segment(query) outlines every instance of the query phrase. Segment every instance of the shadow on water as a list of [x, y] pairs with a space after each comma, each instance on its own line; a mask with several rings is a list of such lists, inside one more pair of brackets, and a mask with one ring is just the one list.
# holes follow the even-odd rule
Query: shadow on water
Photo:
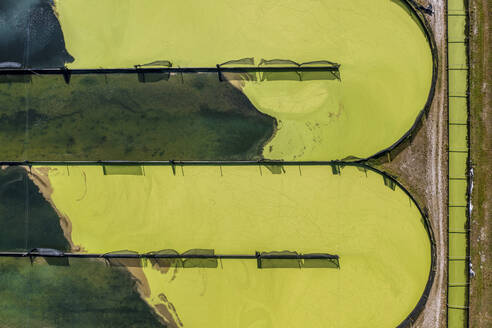
[[[29, 258], [10, 258], [0, 257], [0, 304], [2, 324], [7, 327], [161, 327], [164, 325], [141, 298], [137, 290], [136, 282], [125, 268], [108, 266], [102, 260], [86, 259], [70, 259], [70, 265], [47, 261], [40, 257], [35, 258], [32, 265]], [[69, 243], [64, 237], [57, 215], [40, 193], [38, 188], [29, 178], [25, 169], [19, 167], [0, 169], [0, 247], [0, 251], [23, 250], [41, 247], [48, 247], [63, 250], [69, 250]]]
[[73, 62], [74, 58], [67, 52], [62, 30], [54, 11], [54, 5], [52, 0], [2, 0], [0, 3], [0, 63], [11, 63], [8, 65], [19, 65], [25, 67], [37, 68], [54, 67], [61, 67], [68, 63]]

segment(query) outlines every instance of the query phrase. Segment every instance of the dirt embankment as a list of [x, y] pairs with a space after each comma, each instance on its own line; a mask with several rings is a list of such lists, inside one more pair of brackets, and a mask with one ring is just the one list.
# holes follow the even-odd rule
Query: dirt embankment
[[[433, 4], [434, 16], [427, 16], [433, 30], [439, 54], [439, 73], [435, 96], [431, 109], [422, 126], [410, 145], [390, 162], [383, 165], [383, 169], [396, 176], [401, 183], [410, 190], [417, 199], [427, 210], [434, 230], [437, 247], [437, 269], [435, 281], [426, 307], [416, 327], [446, 327], [446, 305], [447, 283], [446, 279], [447, 233], [447, 210], [446, 206], [447, 192], [447, 124], [447, 98], [446, 54], [445, 1], [431, 0], [421, 0], [422, 5]], [[492, 143], [492, 114], [490, 110], [490, 78], [492, 74], [490, 67], [491, 60], [490, 51], [490, 2], [486, 0], [470, 0], [469, 14], [470, 18], [470, 131], [471, 163], [473, 170], [473, 189], [471, 195], [472, 208], [470, 230], [471, 261], [476, 275], [471, 279], [470, 296], [470, 327], [492, 327], [491, 307], [492, 299], [492, 274], [491, 270], [492, 252], [490, 213], [492, 194], [490, 187], [491, 183]]]
[[428, 115], [424, 116], [422, 125], [409, 145], [388, 163], [382, 164], [382, 169], [396, 177], [412, 194], [427, 212], [433, 229], [436, 242], [437, 265], [435, 278], [426, 307], [415, 326], [425, 328], [446, 327], [446, 304], [447, 274], [446, 260], [447, 254], [447, 118], [447, 80], [445, 63], [446, 55], [445, 2], [438, 0], [420, 1], [425, 7], [429, 2], [433, 6], [434, 14], [426, 17], [432, 28], [438, 52], [439, 67], [434, 98]]

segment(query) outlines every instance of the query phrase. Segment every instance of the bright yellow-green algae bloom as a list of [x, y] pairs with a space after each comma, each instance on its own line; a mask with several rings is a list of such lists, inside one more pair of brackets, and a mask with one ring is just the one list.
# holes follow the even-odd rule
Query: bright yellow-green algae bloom
[[394, 327], [410, 313], [422, 294], [430, 270], [430, 242], [418, 209], [405, 193], [397, 187], [393, 190], [386, 186], [380, 174], [351, 167], [343, 168], [340, 175], [333, 175], [330, 166], [284, 166], [284, 173], [274, 174], [264, 166], [177, 166], [175, 176], [170, 166], [144, 166], [144, 175], [104, 175], [101, 167], [51, 167], [48, 175], [53, 189], [52, 200], [59, 212], [70, 219], [72, 243], [91, 253], [102, 253], [126, 249], [142, 253], [172, 248], [181, 253], [194, 248], [214, 249], [216, 254], [252, 254], [256, 251], [297, 251], [303, 253], [329, 253], [340, 255], [340, 269], [257, 269], [255, 260], [222, 260], [217, 268], [172, 268], [160, 271], [149, 263], [142, 269], [145, 276], [131, 271], [140, 279], [143, 298], [171, 323], [207, 327], [326, 327], [327, 323], [335, 327]]

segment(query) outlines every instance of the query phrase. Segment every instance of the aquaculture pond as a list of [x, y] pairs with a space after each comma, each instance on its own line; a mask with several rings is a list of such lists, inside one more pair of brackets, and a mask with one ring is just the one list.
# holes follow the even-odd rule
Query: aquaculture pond
[[[212, 67], [233, 60], [253, 58], [253, 66], [257, 66], [264, 60], [282, 59], [300, 63], [325, 60], [340, 64], [339, 79], [303, 80], [266, 80], [258, 78], [230, 81], [234, 86], [244, 94], [258, 111], [276, 120], [276, 128], [262, 147], [261, 154], [264, 158], [290, 160], [325, 160], [366, 158], [396, 143], [412, 126], [427, 101], [432, 79], [432, 53], [421, 24], [402, 1], [379, 0], [323, 1], [219, 1], [169, 1], [151, 0], [144, 2], [133, 0], [75, 1], [57, 0], [52, 8], [59, 21], [51, 22], [53, 33], [45, 37], [52, 42], [25, 50], [27, 56], [14, 53], [7, 60], [32, 67], [54, 67], [50, 61], [42, 62], [44, 52], [34, 51], [39, 48], [58, 50], [59, 67], [65, 65], [71, 68], [132, 68], [136, 65], [169, 62], [175, 67]], [[92, 91], [88, 85], [81, 85], [74, 81], [74, 85], [61, 89], [70, 89], [71, 103], [57, 109], [71, 114], [79, 101]], [[31, 110], [44, 114], [35, 104], [40, 95], [34, 91], [25, 90], [23, 106], [16, 106], [16, 111], [25, 113]], [[147, 109], [123, 98], [119, 100], [129, 109], [141, 113]], [[23, 41], [25, 28], [13, 31], [7, 30], [7, 36]], [[172, 159], [163, 145], [153, 156], [163, 160]], [[39, 19], [25, 17], [34, 31], [42, 30]], [[124, 93], [126, 88], [109, 77], [107, 81]], [[1, 85], [2, 94], [10, 96], [8, 83]], [[149, 137], [147, 148], [156, 149], [155, 140]], [[60, 125], [68, 131], [67, 139], [71, 140], [69, 125]], [[52, 83], [55, 89], [56, 82], [40, 82], [38, 78], [33, 84]], [[161, 142], [168, 143], [171, 137], [162, 136]], [[25, 134], [31, 143], [36, 135]], [[175, 98], [188, 97], [184, 91]], [[162, 104], [153, 110], [165, 111]], [[140, 96], [130, 93], [135, 102]], [[140, 87], [143, 97], [147, 93]], [[177, 144], [183, 140], [176, 136]], [[129, 119], [130, 130], [134, 123]], [[112, 106], [119, 102], [111, 100]], [[215, 92], [214, 97], [223, 97]]]
[[[340, 255], [340, 268], [293, 268], [258, 269], [256, 260], [223, 260], [214, 268], [190, 268], [172, 264], [160, 265], [147, 261], [143, 268], [130, 266], [130, 271], [140, 281], [139, 290], [145, 300], [172, 326], [180, 325], [226, 327], [233, 325], [241, 327], [254, 323], [277, 327], [293, 324], [323, 327], [327, 319], [342, 327], [362, 327], [367, 326], [394, 327], [410, 313], [421, 297], [429, 276], [431, 259], [430, 241], [419, 210], [410, 198], [388, 178], [362, 167], [300, 166], [185, 166], [143, 166], [138, 170], [117, 166], [79, 166], [33, 167], [33, 178], [56, 209], [70, 224], [65, 232], [71, 241], [73, 249], [91, 253], [121, 251], [145, 253], [167, 249], [182, 253], [195, 249], [214, 250], [215, 254], [252, 254], [256, 252], [291, 251], [302, 253], [326, 253]], [[375, 316], [381, 306], [391, 310]]]
[[[433, 76], [433, 57], [423, 26], [403, 0], [244, 1], [154, 0], [5, 0], [0, 6], [0, 68], [29, 69], [28, 74], [0, 73], [0, 161], [32, 161], [0, 169], [0, 220], [7, 229], [1, 230], [0, 251], [28, 251], [33, 248], [51, 248], [78, 253], [128, 253], [252, 255], [265, 252], [296, 254], [330, 254], [340, 256], [335, 266], [299, 258], [297, 264], [265, 262], [256, 259], [111, 261], [99, 259], [72, 259], [62, 262], [40, 257], [0, 259], [0, 291], [7, 325], [25, 327], [65, 326], [84, 327], [260, 327], [396, 327], [414, 310], [429, 282], [432, 260], [431, 243], [423, 215], [412, 199], [394, 180], [363, 164], [295, 165], [280, 161], [320, 161], [365, 159], [393, 145], [412, 128], [428, 99]], [[333, 73], [320, 75], [307, 74], [303, 67], [335, 66]], [[247, 164], [183, 164], [179, 161], [259, 161]], [[144, 165], [94, 163], [101, 160], [155, 161]], [[208, 67], [217, 71], [186, 73], [181, 68]], [[235, 66], [248, 72], [230, 74], [220, 71]], [[456, 80], [455, 91], [461, 90], [463, 75], [452, 73]], [[274, 67], [296, 68], [272, 74], [264, 69]], [[462, 157], [452, 169], [462, 173], [464, 166]], [[114, 68], [130, 69], [134, 72], [107, 71]], [[141, 68], [158, 68], [162, 71], [149, 73]], [[455, 128], [457, 136], [464, 136], [464, 130]], [[464, 147], [460, 137], [455, 147]]]

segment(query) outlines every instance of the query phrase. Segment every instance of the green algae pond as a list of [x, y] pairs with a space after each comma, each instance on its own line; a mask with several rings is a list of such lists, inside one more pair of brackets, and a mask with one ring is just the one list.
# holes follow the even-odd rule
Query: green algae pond
[[[107, 266], [102, 260], [70, 259], [69, 265], [47, 265], [42, 258], [35, 258], [32, 266], [28, 258], [2, 260], [0, 288], [5, 296], [5, 322], [27, 324], [34, 327], [65, 324], [100, 327], [117, 322], [125, 327], [152, 327], [164, 324], [178, 328], [182, 324], [221, 327], [258, 325], [268, 327], [284, 326], [291, 322], [321, 327], [336, 316], [335, 327], [395, 326], [408, 315], [420, 298], [427, 283], [431, 264], [430, 240], [420, 211], [405, 192], [382, 175], [364, 166], [320, 166], [231, 165], [227, 166], [181, 166], [174, 173], [171, 166], [142, 166], [139, 173], [114, 166], [62, 166], [23, 168], [5, 168], [0, 171], [1, 196], [9, 195], [9, 202], [0, 207], [2, 225], [11, 227], [2, 236], [1, 250], [27, 250], [33, 247], [47, 247], [78, 252], [112, 252], [116, 250], [145, 252], [171, 248], [181, 252], [195, 248], [213, 249], [221, 254], [246, 254], [256, 251], [288, 250], [306, 253], [329, 252], [340, 256], [340, 268], [290, 268], [258, 269], [254, 260], [224, 260], [213, 268], [190, 268], [146, 262], [136, 267]], [[388, 309], [385, 316], [372, 316], [382, 304]], [[29, 303], [21, 302], [27, 296]]]
[[[57, 165], [1, 169], [0, 182], [9, 202], [0, 204], [1, 220], [13, 230], [1, 242], [2, 250], [27, 250], [33, 247], [48, 247], [76, 252], [150, 251], [208, 249], [225, 254], [284, 251], [339, 254], [340, 268], [257, 269], [256, 263], [246, 260], [223, 260], [217, 268], [190, 268], [146, 262], [139, 267], [114, 267], [100, 260], [76, 260], [68, 266], [47, 265], [42, 259], [4, 259], [0, 264], [0, 290], [12, 296], [4, 300], [8, 324], [39, 326], [60, 325], [142, 327], [313, 327], [396, 327], [415, 309], [431, 279], [432, 243], [423, 216], [416, 203], [392, 179], [364, 166], [274, 165], [135, 166]], [[17, 61], [24, 67], [45, 68], [66, 66], [70, 69], [129, 68], [147, 63], [169, 61], [176, 67], [212, 67], [235, 59], [250, 58], [255, 68], [264, 60], [288, 60], [300, 63], [323, 60], [340, 64], [339, 78], [303, 81], [248, 78], [219, 80], [216, 74], [170, 74], [146, 83], [136, 74], [80, 74], [64, 80], [63, 75], [0, 76], [0, 150], [4, 161], [137, 160], [249, 160], [320, 161], [365, 159], [393, 145], [410, 129], [428, 101], [433, 75], [433, 56], [421, 23], [402, 1], [377, 0], [323, 1], [226, 1], [92, 0], [78, 1], [41, 1], [54, 41], [49, 41], [50, 56], [27, 42], [26, 35], [17, 37], [18, 44], [6, 61]], [[34, 31], [40, 31], [43, 20], [25, 16]], [[30, 301], [23, 318], [22, 298], [24, 290]], [[23, 27], [5, 32], [22, 35]], [[30, 50], [22, 53], [22, 44], [29, 44]], [[462, 161], [454, 169], [461, 170]]]
[[[71, 224], [65, 230], [73, 249], [89, 253], [104, 253], [116, 251], [156, 252], [165, 249], [173, 249], [180, 253], [193, 249], [213, 249], [216, 254], [253, 254], [257, 251], [294, 251], [302, 253], [327, 253], [340, 255], [340, 268], [294, 268], [257, 269], [256, 260], [224, 260], [213, 268], [184, 268], [170, 264], [161, 266], [150, 263], [129, 269], [139, 282], [138, 289], [143, 298], [170, 327], [191, 326], [236, 327], [275, 327], [307, 325], [311, 327], [323, 327], [330, 319], [334, 327], [395, 327], [409, 315], [419, 300], [428, 282], [431, 262], [431, 245], [423, 217], [413, 201], [399, 186], [389, 183], [386, 177], [365, 167], [342, 166], [335, 170], [329, 166], [282, 166], [254, 165], [192, 166], [182, 165], [173, 171], [172, 166], [143, 166], [140, 174], [104, 170], [99, 166], [70, 166], [32, 167], [33, 178], [56, 209]], [[388, 310], [382, 315], [374, 316], [382, 306]]]
[[[248, 139], [251, 143], [244, 146], [245, 152], [225, 155], [246, 159], [256, 156], [277, 160], [337, 160], [369, 157], [393, 145], [411, 128], [427, 101], [432, 80], [432, 53], [422, 26], [403, 2], [383, 0], [319, 1], [245, 1], [152, 1], [118, 0], [88, 1], [55, 1], [55, 9], [66, 50], [73, 59], [64, 63], [70, 68], [125, 68], [167, 59], [176, 67], [211, 67], [235, 59], [252, 57], [256, 66], [264, 59], [283, 59], [302, 63], [319, 60], [327, 60], [340, 64], [340, 80], [288, 81], [230, 81], [238, 91], [242, 92], [256, 110], [275, 121], [275, 130], [270, 132], [271, 127], [246, 127], [250, 122], [243, 123], [243, 130], [251, 130], [251, 136], [238, 135], [239, 140]], [[83, 110], [87, 96], [98, 99], [93, 86], [78, 83], [74, 76], [67, 87], [60, 88], [62, 76], [58, 82], [45, 77], [32, 79], [33, 87], [23, 91], [9, 91], [10, 83], [0, 84], [1, 95], [12, 99], [12, 92], [19, 98], [13, 109], [2, 109], [0, 116], [5, 120], [22, 119], [30, 109], [39, 115], [51, 116], [39, 104], [41, 88], [55, 99], [66, 98], [53, 109], [62, 116]], [[160, 138], [148, 138], [146, 148], [152, 150], [140, 159], [184, 159], [168, 145], [200, 143], [204, 135], [198, 131], [199, 138], [191, 140], [183, 136], [159, 135], [158, 126], [137, 125], [140, 121], [130, 117], [124, 120], [129, 129], [144, 129]], [[105, 81], [113, 83], [112, 90], [133, 96], [135, 100], [122, 97], [117, 101], [107, 94], [108, 107], [121, 105], [122, 109], [144, 112], [150, 109], [144, 105], [138, 108], [141, 98], [148, 104], [158, 88], [167, 89], [164, 81], [153, 87], [134, 87], [143, 94], [128, 93], [125, 86], [109, 77]], [[76, 141], [81, 148], [92, 148], [95, 141], [77, 135], [71, 124], [56, 117], [62, 145]], [[94, 153], [91, 159], [133, 159], [126, 150], [116, 147], [104, 156]], [[212, 83], [202, 91], [202, 98], [228, 97], [215, 90], [216, 84]], [[36, 144], [38, 135], [26, 128], [24, 144]], [[216, 150], [202, 150], [195, 159], [207, 159], [219, 155]], [[70, 119], [82, 129], [89, 123], [76, 117]], [[34, 151], [22, 159], [39, 160], [43, 157]], [[187, 95], [184, 89], [174, 97], [193, 99], [194, 94]], [[153, 105], [153, 110], [166, 112], [167, 108], [162, 103]], [[173, 104], [184, 100], [178, 99], [167, 103], [180, 111], [184, 106]], [[77, 150], [52, 149], [51, 153], [70, 153]], [[206, 104], [214, 111], [215, 100]], [[108, 93], [108, 89], [103, 87], [99, 93]], [[13, 149], [1, 149], [9, 155]], [[118, 123], [113, 130], [122, 131]], [[222, 140], [236, 139], [221, 136]], [[236, 148], [234, 143], [225, 147]], [[136, 142], [130, 138], [128, 145]]]

